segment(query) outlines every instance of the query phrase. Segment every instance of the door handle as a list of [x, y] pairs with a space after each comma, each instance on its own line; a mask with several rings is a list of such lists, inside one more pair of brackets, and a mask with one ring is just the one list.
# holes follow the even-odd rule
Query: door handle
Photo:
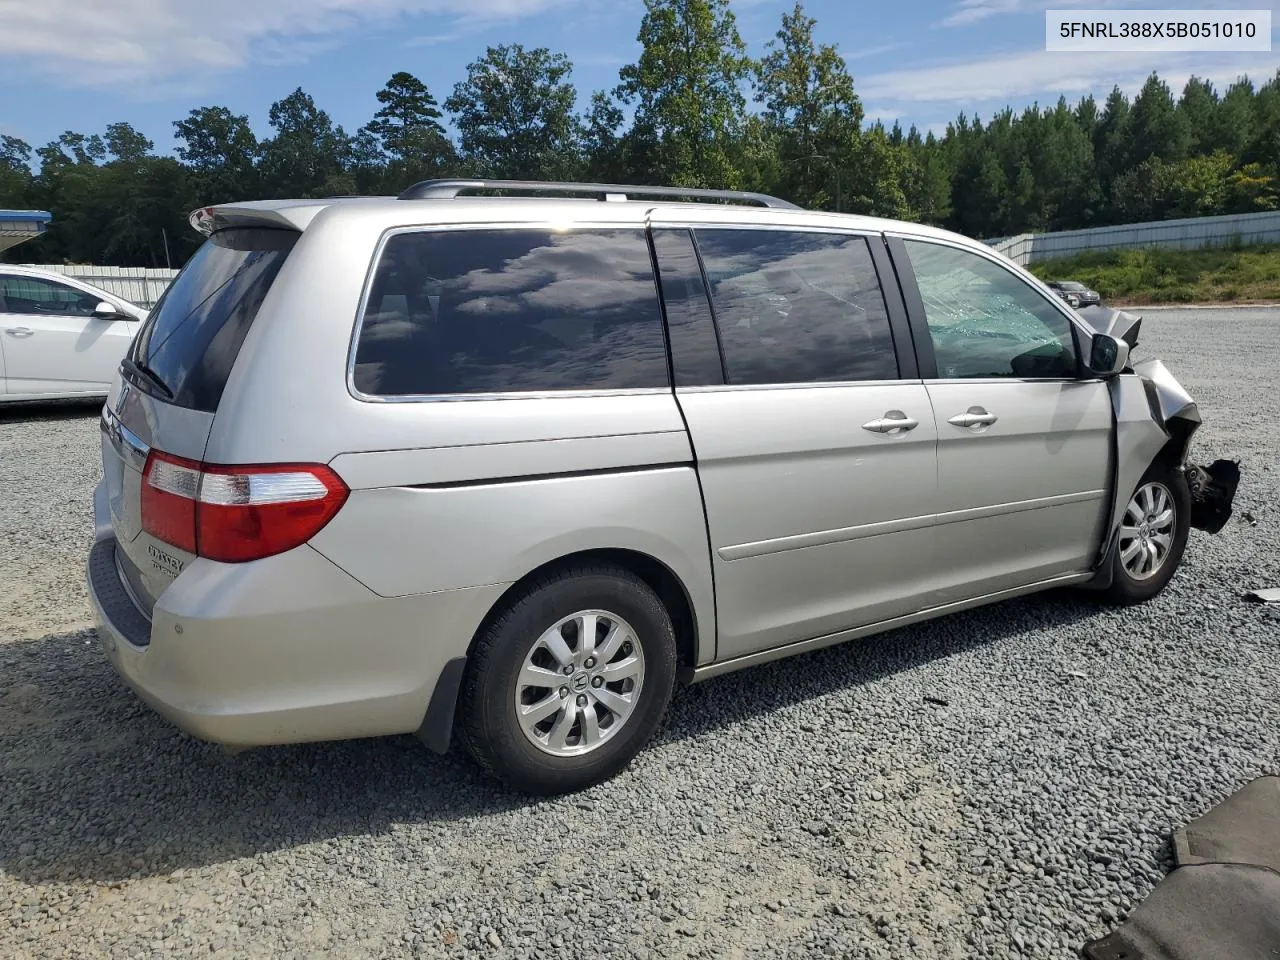
[[999, 420], [996, 415], [988, 413], [985, 409], [979, 406], [974, 406], [964, 413], [949, 418], [948, 423], [961, 428], [968, 428], [990, 426]]
[[918, 421], [897, 410], [887, 411], [884, 417], [872, 420], [862, 425], [863, 429], [874, 432], [892, 435], [899, 435], [911, 430], [919, 425]]
[[6, 333], [17, 338], [25, 338], [33, 335], [34, 331], [30, 328], [23, 326], [6, 328]]

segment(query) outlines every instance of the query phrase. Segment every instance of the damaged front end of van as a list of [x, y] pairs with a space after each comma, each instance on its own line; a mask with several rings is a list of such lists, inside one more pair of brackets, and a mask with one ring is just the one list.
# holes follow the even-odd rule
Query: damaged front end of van
[[[1116, 422], [1113, 497], [1109, 537], [1104, 540], [1102, 558], [1109, 557], [1119, 533], [1122, 512], [1144, 474], [1155, 464], [1183, 470], [1191, 497], [1190, 526], [1213, 534], [1222, 530], [1232, 514], [1232, 506], [1241, 475], [1239, 461], [1220, 459], [1204, 466], [1189, 460], [1191, 441], [1202, 422], [1197, 403], [1159, 359], [1148, 359], [1128, 364], [1122, 373], [1109, 381]], [[1126, 311], [1098, 306], [1076, 311], [1093, 331], [1123, 342], [1131, 352], [1136, 348], [1143, 317]], [[1094, 586], [1106, 587], [1111, 564], [1103, 564]]]

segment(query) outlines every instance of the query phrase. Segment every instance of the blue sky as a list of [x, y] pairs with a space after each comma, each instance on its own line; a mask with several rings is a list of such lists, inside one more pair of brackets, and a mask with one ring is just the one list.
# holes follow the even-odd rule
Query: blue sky
[[[248, 116], [261, 137], [266, 134], [269, 103], [301, 86], [350, 133], [367, 121], [377, 107], [374, 95], [393, 71], [408, 70], [423, 79], [441, 101], [486, 45], [516, 42], [566, 52], [576, 66], [572, 77], [584, 105], [591, 91], [616, 85], [618, 67], [635, 59], [642, 0], [0, 0], [0, 130], [39, 146], [68, 129], [92, 134], [119, 119], [134, 124], [167, 153], [173, 146], [171, 122], [197, 105], [223, 105]], [[1280, 0], [1150, 0], [1144, 3], [1089, 0], [807, 0], [821, 41], [835, 43], [847, 59], [869, 117], [940, 130], [961, 111], [987, 115], [1006, 104], [1051, 103], [1064, 93], [1072, 101], [1087, 92], [1104, 95], [1115, 83], [1133, 92], [1153, 67], [1179, 86], [1192, 73], [1212, 78], [1221, 88], [1243, 72], [1263, 81], [1280, 65], [1280, 44], [1271, 53], [1071, 54], [1044, 52], [1044, 10], [1049, 7], [1273, 8], [1273, 29], [1280, 25]], [[791, 3], [780, 0], [730, 0], [752, 55], [761, 55]]]

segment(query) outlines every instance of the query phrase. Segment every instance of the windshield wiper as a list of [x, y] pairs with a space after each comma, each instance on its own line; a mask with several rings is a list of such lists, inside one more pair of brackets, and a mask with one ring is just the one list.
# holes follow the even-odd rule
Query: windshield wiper
[[139, 363], [127, 357], [122, 360], [122, 366], [126, 373], [133, 377], [144, 381], [159, 391], [168, 399], [172, 400], [174, 396], [173, 391], [153, 369], [144, 363]]

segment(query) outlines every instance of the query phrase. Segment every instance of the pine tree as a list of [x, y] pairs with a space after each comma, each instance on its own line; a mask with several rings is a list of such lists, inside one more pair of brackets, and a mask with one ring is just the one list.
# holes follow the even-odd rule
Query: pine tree
[[665, 181], [684, 186], [732, 187], [740, 179], [732, 161], [735, 137], [739, 137], [746, 119], [745, 100], [740, 88], [751, 64], [727, 0], [645, 0], [646, 12], [637, 38], [644, 48], [637, 63], [621, 68], [617, 96], [625, 103], [635, 105], [636, 138], [654, 148], [652, 174]]

